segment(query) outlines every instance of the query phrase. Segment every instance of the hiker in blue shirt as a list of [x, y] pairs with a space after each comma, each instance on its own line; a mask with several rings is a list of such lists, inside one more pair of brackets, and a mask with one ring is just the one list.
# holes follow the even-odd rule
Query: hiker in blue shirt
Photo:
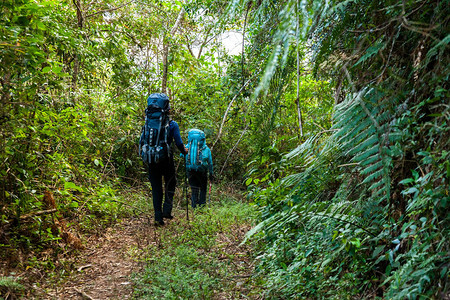
[[205, 139], [205, 135], [203, 131], [196, 129], [191, 129], [188, 133], [188, 152], [186, 156], [186, 167], [188, 174], [188, 179], [191, 189], [191, 203], [193, 208], [204, 205], [206, 202], [206, 198], [208, 175], [209, 171], [210, 182], [214, 182], [213, 164], [210, 150], [206, 144]]
[[[164, 225], [164, 218], [168, 219], [172, 219], [173, 198], [175, 193], [176, 182], [175, 165], [174, 167], [173, 153], [170, 149], [173, 141], [182, 154], [187, 154], [187, 150], [182, 141], [178, 124], [169, 117], [171, 111], [168, 97], [164, 94], [151, 94], [147, 101], [149, 105], [146, 111], [146, 122], [147, 130], [142, 132], [140, 143], [143, 147], [146, 139], [148, 147], [141, 151], [141, 155], [147, 167], [148, 175], [152, 188], [153, 203], [155, 218], [155, 226], [160, 226]], [[164, 188], [165, 194], [163, 194], [163, 177], [164, 179]], [[152, 135], [153, 131], [158, 132], [158, 134]], [[155, 152], [158, 153], [155, 159]], [[165, 152], [160, 154], [158, 151]], [[153, 119], [148, 122], [147, 119]]]

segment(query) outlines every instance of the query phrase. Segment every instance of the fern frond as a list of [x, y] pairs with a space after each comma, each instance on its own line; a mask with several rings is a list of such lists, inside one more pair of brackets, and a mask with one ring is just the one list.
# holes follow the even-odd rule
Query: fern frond
[[392, 120], [393, 114], [388, 110], [386, 110], [376, 117], [378, 123], [388, 125], [388, 121], [389, 122]]
[[370, 174], [378, 170], [379, 169], [383, 168], [383, 163], [382, 161], [378, 161], [374, 164], [371, 164], [366, 168], [361, 171], [360, 172], [361, 175], [365, 175]]
[[382, 181], [384, 180], [380, 180], [380, 181], [373, 184], [369, 189], [369, 190], [374, 191], [372, 194], [372, 198], [380, 200], [380, 197], [383, 196], [387, 195], [388, 190], [386, 188], [385, 182]]
[[270, 85], [271, 84], [269, 84], [272, 78], [275, 73], [278, 66], [279, 59], [282, 49], [281, 45], [277, 45], [270, 58], [266, 66], [265, 71], [261, 79], [259, 84], [255, 90], [252, 96], [251, 105], [253, 105], [253, 104], [260, 94], [262, 92], [267, 92]]
[[381, 159], [380, 155], [377, 152], [376, 154], [365, 159], [359, 162], [360, 166], [364, 167], [368, 165], [370, 165], [377, 162], [378, 161], [382, 160]]
[[377, 147], [377, 152], [378, 150], [378, 146], [379, 140], [377, 135], [376, 134], [371, 136], [370, 137], [359, 144], [352, 148], [348, 151], [347, 150], [346, 155], [353, 155], [357, 153], [365, 152], [368, 148], [373, 148], [374, 146]]
[[347, 124], [347, 125], [339, 130], [339, 133], [341, 133], [341, 138], [340, 136], [339, 141], [344, 141], [350, 138], [354, 139], [355, 135], [358, 135], [361, 131], [365, 131], [367, 128], [371, 128], [371, 124], [369, 120], [362, 120], [357, 123], [358, 124], [351, 123]]
[[371, 137], [372, 136], [376, 134], [376, 129], [372, 126], [368, 126], [368, 127], [360, 129], [360, 132], [356, 134], [356, 135], [354, 138], [355, 141], [360, 142]]
[[404, 134], [405, 133], [399, 132], [393, 132], [388, 135], [388, 141], [392, 144], [393, 144], [401, 140]]
[[[351, 111], [355, 114], [352, 116], [346, 115], [342, 110], [342, 112], [336, 109], [336, 110], [333, 117], [336, 121], [332, 128], [341, 129], [350, 123], [354, 125], [359, 123], [364, 119], [364, 115], [363, 115], [359, 113], [363, 111], [362, 110], [358, 105], [352, 104], [354, 105], [346, 106], [341, 106], [340, 110], [341, 109], [347, 109], [347, 111]], [[337, 137], [340, 135], [338, 134], [335, 136]]]
[[374, 155], [378, 153], [379, 155], [379, 145], [376, 144], [372, 146], [372, 148], [367, 149], [363, 152], [360, 153], [356, 155], [352, 158], [352, 161], [356, 162], [360, 162], [368, 158], [369, 157]]
[[310, 155], [312, 151], [315, 147], [317, 141], [319, 137], [319, 135], [310, 136], [307, 140], [285, 155], [285, 158], [289, 160], [295, 158], [299, 156], [303, 157], [307, 155]]
[[372, 173], [364, 179], [362, 183], [369, 183], [374, 180], [382, 177], [384, 173], [384, 170], [382, 169], [380, 169]]
[[354, 105], [350, 107], [349, 106], [348, 111], [352, 111], [353, 115], [348, 115], [340, 114], [339, 111], [335, 112], [333, 118], [336, 119], [336, 123], [334, 124], [332, 128], [335, 129], [339, 129], [339, 130], [335, 135], [335, 137], [340, 137], [343, 133], [347, 133], [349, 131], [345, 129], [348, 127], [346, 126], [352, 126], [349, 128], [352, 128], [358, 124], [360, 124], [361, 121], [365, 119], [365, 117], [362, 113], [362, 109], [358, 106]]

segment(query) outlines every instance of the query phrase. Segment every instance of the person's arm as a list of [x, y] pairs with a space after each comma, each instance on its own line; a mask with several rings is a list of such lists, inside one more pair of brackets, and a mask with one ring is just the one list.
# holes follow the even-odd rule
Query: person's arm
[[178, 124], [174, 121], [172, 121], [173, 125], [173, 137], [176, 145], [179, 150], [182, 154], [187, 154], [187, 152], [185, 147], [181, 138], [180, 132]]

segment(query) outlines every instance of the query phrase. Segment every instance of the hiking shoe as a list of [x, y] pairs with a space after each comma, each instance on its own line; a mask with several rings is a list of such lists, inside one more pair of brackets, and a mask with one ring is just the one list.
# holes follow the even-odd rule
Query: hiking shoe
[[163, 215], [163, 218], [168, 219], [173, 219], [174, 217], [173, 216], [169, 214], [170, 215]]
[[155, 220], [154, 225], [157, 227], [164, 226], [165, 224], [163, 220]]

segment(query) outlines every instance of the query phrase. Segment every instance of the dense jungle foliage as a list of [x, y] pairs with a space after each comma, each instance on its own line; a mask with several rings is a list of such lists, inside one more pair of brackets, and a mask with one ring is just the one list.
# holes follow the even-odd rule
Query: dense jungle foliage
[[[1, 50], [0, 167], [0, 257], [10, 266], [33, 266], [40, 261], [41, 252], [56, 259], [58, 255], [82, 246], [79, 237], [81, 233], [94, 231], [114, 221], [127, 208], [136, 211], [126, 200], [132, 195], [148, 198], [149, 188], [142, 163], [137, 153], [137, 143], [144, 118], [147, 94], [161, 91], [164, 77], [172, 103], [173, 117], [184, 132], [193, 127], [199, 127], [205, 130], [211, 138], [232, 94], [235, 75], [225, 73], [226, 62], [235, 60], [222, 51], [219, 57], [214, 56], [221, 48], [219, 39], [214, 39], [224, 25], [217, 24], [207, 17], [207, 8], [195, 3], [182, 9], [176, 2], [73, 1], [13, 1], [2, 1], [0, 20]], [[228, 181], [242, 181], [243, 163], [248, 152], [233, 151], [234, 156], [226, 155], [234, 146], [226, 141], [236, 138], [239, 132], [231, 130], [223, 134], [216, 146], [215, 162], [219, 165], [229, 156], [228, 165], [222, 176]], [[182, 10], [187, 12], [176, 34], [171, 33]], [[211, 11], [221, 14], [220, 3], [211, 3]], [[50, 261], [48, 268], [55, 268]]]
[[[247, 187], [247, 197], [260, 211], [260, 223], [247, 234], [258, 252], [255, 276], [261, 280], [267, 298], [448, 298], [450, 142], [449, 73], [449, 2], [434, 0], [380, 1], [252, 0], [157, 1], [150, 0], [66, 1], [8, 0], [0, 2], [0, 210], [0, 257], [2, 268], [33, 267], [43, 257], [54, 257], [81, 247], [80, 235], [98, 230], [134, 209], [127, 200], [132, 196], [148, 198], [149, 185], [136, 149], [148, 94], [165, 91], [171, 99], [172, 118], [179, 123], [184, 140], [188, 129], [195, 127], [205, 130], [212, 151], [219, 184], [232, 184]], [[224, 33], [235, 31], [243, 34], [240, 53], [232, 56], [224, 46]], [[177, 157], [178, 179], [183, 182], [183, 172]], [[52, 270], [58, 266], [48, 260], [44, 267]]]
[[[310, 71], [314, 77], [329, 81], [334, 93], [332, 126], [321, 132], [307, 130], [302, 143], [291, 151], [277, 158], [266, 169], [263, 154], [258, 156], [248, 174], [249, 194], [262, 209], [262, 222], [249, 233], [262, 243], [258, 269], [265, 277], [268, 298], [353, 298], [380, 297], [389, 299], [448, 298], [449, 226], [449, 182], [450, 178], [449, 123], [449, 5], [448, 1], [306, 1], [259, 2], [244, 1], [255, 32], [252, 42], [256, 49], [269, 34], [272, 40], [272, 56], [267, 59], [267, 68], [254, 99], [266, 99], [269, 106], [285, 76], [276, 76], [292, 68], [295, 54], [291, 52], [298, 42], [307, 49], [308, 64], [304, 71]], [[315, 118], [305, 111], [304, 120]]]

